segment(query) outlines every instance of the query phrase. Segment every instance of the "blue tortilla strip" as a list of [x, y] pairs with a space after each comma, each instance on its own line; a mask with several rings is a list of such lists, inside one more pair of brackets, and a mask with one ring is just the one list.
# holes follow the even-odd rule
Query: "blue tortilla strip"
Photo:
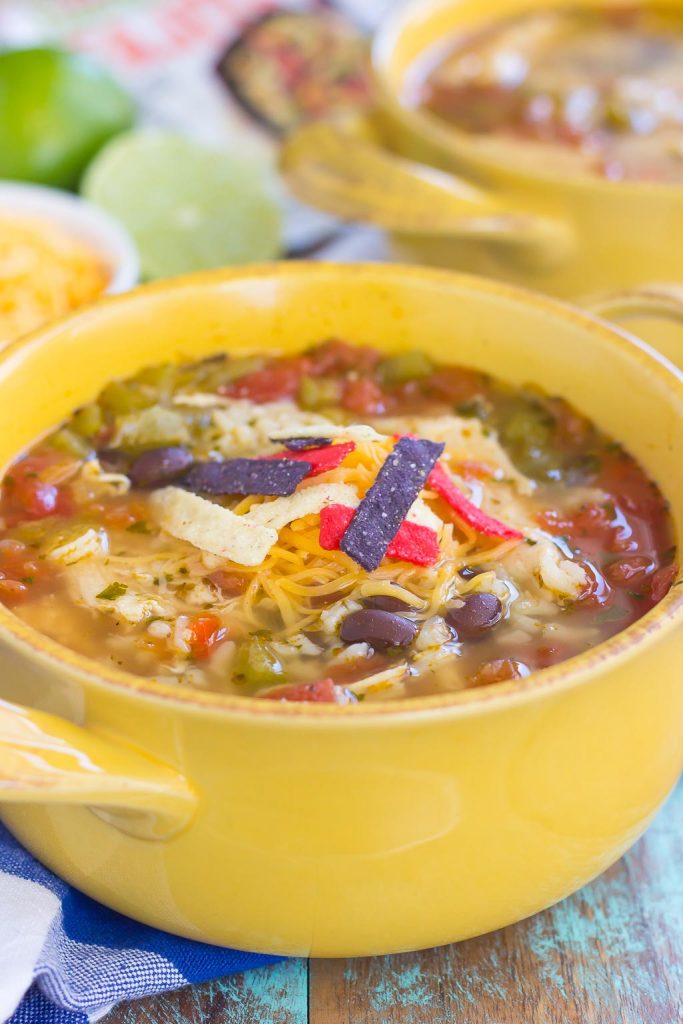
[[399, 440], [381, 468], [375, 481], [361, 501], [352, 520], [341, 539], [340, 548], [367, 571], [372, 571], [380, 565], [390, 544], [426, 482], [431, 471], [444, 449], [444, 444], [427, 440], [404, 437]]
[[309, 462], [290, 459], [235, 458], [227, 460], [196, 463], [182, 479], [181, 485], [192, 492], [217, 496], [227, 495], [289, 496], [293, 493], [298, 485], [313, 468]]
[[332, 438], [322, 437], [311, 438], [307, 437], [292, 437], [280, 441], [286, 449], [297, 452], [311, 449], [327, 447], [331, 446], [332, 442]]

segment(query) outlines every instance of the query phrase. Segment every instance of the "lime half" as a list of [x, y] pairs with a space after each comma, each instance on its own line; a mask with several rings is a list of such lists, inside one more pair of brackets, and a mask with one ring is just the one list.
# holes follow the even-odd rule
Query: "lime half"
[[82, 172], [93, 155], [113, 136], [132, 127], [134, 112], [132, 101], [107, 72], [87, 57], [48, 48], [35, 48], [0, 52], [0, 178], [19, 179], [67, 188], [75, 188]]
[[138, 246], [143, 277], [152, 279], [222, 266], [272, 259], [281, 253], [281, 219], [279, 207], [270, 192], [270, 169], [262, 163], [201, 145], [178, 136], [158, 133], [130, 133], [118, 137], [105, 147], [90, 166], [83, 180], [82, 191], [87, 198], [111, 212], [128, 228]]

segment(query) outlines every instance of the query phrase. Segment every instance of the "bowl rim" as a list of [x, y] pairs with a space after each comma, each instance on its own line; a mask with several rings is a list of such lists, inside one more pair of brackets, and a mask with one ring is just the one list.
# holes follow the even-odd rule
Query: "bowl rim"
[[[0, 643], [48, 671], [62, 673], [100, 691], [118, 692], [200, 714], [228, 713], [249, 719], [262, 718], [294, 722], [315, 721], [333, 726], [352, 721], [370, 723], [380, 717], [389, 722], [405, 722], [406, 716], [421, 720], [428, 716], [482, 714], [565, 690], [592, 680], [604, 670], [614, 668], [683, 624], [683, 567], [679, 566], [676, 581], [662, 600], [635, 623], [587, 651], [518, 680], [500, 682], [483, 687], [389, 701], [339, 705], [258, 700], [252, 697], [181, 687], [107, 666], [76, 652], [34, 629], [0, 603]], [[455, 285], [463, 289], [529, 306], [553, 318], [572, 323], [596, 336], [601, 343], [623, 350], [663, 383], [683, 404], [683, 372], [641, 339], [599, 317], [557, 299], [483, 277], [408, 264], [338, 263], [295, 261], [204, 271], [146, 284], [125, 295], [108, 296], [13, 341], [0, 355], [0, 368], [20, 358], [24, 349], [50, 344], [51, 338], [70, 326], [107, 315], [109, 309], [173, 291], [268, 278], [302, 277], [313, 281], [327, 277], [355, 280], [363, 273], [395, 283], [431, 282], [444, 288]]]
[[[624, 199], [648, 196], [671, 199], [683, 193], [683, 183], [611, 179], [574, 168], [565, 170], [546, 165], [543, 159], [521, 159], [515, 156], [515, 149], [500, 143], [500, 151], [494, 150], [477, 136], [447, 124], [436, 116], [406, 103], [398, 91], [391, 86], [387, 73], [387, 66], [397, 40], [408, 31], [418, 16], [423, 19], [444, 8], [457, 7], [460, 0], [408, 0], [402, 4], [388, 10], [374, 33], [371, 48], [371, 67], [379, 98], [379, 105], [388, 109], [400, 121], [408, 125], [413, 133], [435, 145], [443, 152], [449, 152], [478, 170], [563, 187], [585, 192], [598, 190], [608, 195], [618, 194]], [[514, 11], [505, 13], [501, 8], [500, 14], [484, 19], [488, 23], [514, 15]], [[466, 166], [455, 173], [469, 183], [470, 175]]]
[[132, 237], [123, 225], [108, 212], [79, 195], [55, 188], [32, 183], [0, 179], [0, 218], [6, 214], [10, 217], [20, 219], [23, 213], [27, 217], [42, 216], [90, 245], [95, 251], [100, 253], [108, 265], [109, 276], [107, 286], [103, 294], [116, 294], [130, 289], [138, 282], [140, 274], [140, 264], [138, 252]]

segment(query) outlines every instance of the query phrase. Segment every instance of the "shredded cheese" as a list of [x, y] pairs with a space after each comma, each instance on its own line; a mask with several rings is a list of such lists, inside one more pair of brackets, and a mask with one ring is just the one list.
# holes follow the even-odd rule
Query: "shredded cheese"
[[6, 343], [92, 299], [107, 287], [108, 272], [99, 254], [56, 224], [34, 217], [20, 217], [3, 212], [0, 218], [0, 343]]

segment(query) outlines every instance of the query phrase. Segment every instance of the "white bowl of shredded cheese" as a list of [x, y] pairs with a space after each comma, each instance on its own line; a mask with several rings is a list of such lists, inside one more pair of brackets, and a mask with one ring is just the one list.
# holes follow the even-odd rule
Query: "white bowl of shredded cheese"
[[59, 317], [102, 294], [121, 292], [131, 288], [138, 281], [139, 263], [136, 248], [128, 233], [111, 215], [78, 196], [46, 187], [5, 181], [0, 183], [0, 346], [52, 319]]

